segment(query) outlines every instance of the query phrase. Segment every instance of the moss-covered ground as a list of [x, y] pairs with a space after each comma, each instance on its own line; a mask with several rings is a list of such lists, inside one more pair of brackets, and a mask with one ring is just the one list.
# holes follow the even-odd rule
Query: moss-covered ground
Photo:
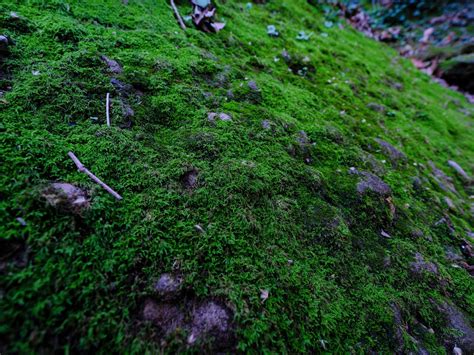
[[[462, 180], [447, 163], [451, 158], [473, 176], [474, 152], [473, 109], [461, 94], [441, 87], [390, 48], [365, 37], [346, 26], [328, 26], [319, 10], [303, 1], [276, 0], [247, 8], [244, 2], [218, 1], [217, 14], [227, 25], [219, 34], [207, 34], [190, 27], [182, 32], [167, 1], [118, 1], [2, 0], [0, 6], [0, 31], [16, 41], [2, 64], [0, 115], [0, 231], [2, 247], [0, 338], [5, 352], [94, 352], [191, 351], [183, 334], [157, 339], [153, 326], [140, 319], [144, 298], [153, 297], [153, 282], [165, 271], [183, 274], [186, 289], [199, 299], [216, 299], [233, 309], [237, 342], [226, 351], [319, 352], [394, 352], [397, 348], [397, 325], [403, 333], [406, 352], [421, 346], [434, 353], [446, 352], [444, 339], [452, 332], [436, 306], [445, 301], [453, 303], [472, 321], [474, 314], [474, 281], [467, 271], [446, 257], [446, 250], [461, 254], [460, 245], [474, 225], [471, 203], [472, 186]], [[48, 206], [40, 191], [52, 181], [65, 181], [87, 189], [92, 196], [91, 209], [77, 215]], [[110, 81], [113, 77], [134, 87], [128, 101], [134, 112], [132, 129], [119, 128], [123, 118], [119, 94]], [[73, 151], [83, 164], [123, 196], [119, 202], [76, 169], [66, 152]], [[356, 191], [364, 170], [375, 174], [391, 187], [391, 194]], [[439, 271], [414, 274], [410, 266], [418, 252]], [[428, 161], [452, 177], [456, 192], [441, 188]], [[407, 156], [396, 162], [375, 142], [375, 137], [390, 143]], [[123, 74], [111, 74], [100, 54], [121, 62]], [[105, 93], [112, 94], [112, 128], [105, 125]], [[231, 115], [232, 121], [208, 121], [209, 111]], [[182, 185], [188, 171], [197, 172], [197, 183], [189, 188]], [[400, 308], [404, 326], [395, 324], [393, 308]], [[267, 25], [274, 24], [281, 36], [267, 36]], [[308, 41], [295, 40], [299, 31], [313, 34]], [[415, 334], [413, 330], [420, 322], [432, 330]], [[24, 263], [14, 262], [17, 249], [23, 249]], [[180, 12], [188, 14], [192, 7], [181, 3]], [[268, 299], [261, 300], [262, 290], [268, 290]]]

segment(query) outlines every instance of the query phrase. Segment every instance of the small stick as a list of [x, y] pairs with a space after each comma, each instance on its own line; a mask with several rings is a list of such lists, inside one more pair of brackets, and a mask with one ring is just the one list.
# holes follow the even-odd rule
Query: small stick
[[106, 114], [107, 126], [110, 127], [110, 115], [109, 111], [110, 105], [110, 93], [107, 93], [106, 98]]
[[73, 161], [77, 167], [79, 172], [82, 172], [89, 176], [91, 179], [97, 183], [113, 196], [118, 200], [121, 200], [122, 198], [121, 196], [106, 184], [103, 182], [86, 168], [84, 166], [75, 155], [73, 152], [68, 152], [68, 155]]
[[174, 2], [174, 0], [170, 0], [170, 3], [176, 17], [180, 26], [183, 30], [186, 30], [186, 25], [185, 25], [183, 20], [179, 13], [179, 12]]

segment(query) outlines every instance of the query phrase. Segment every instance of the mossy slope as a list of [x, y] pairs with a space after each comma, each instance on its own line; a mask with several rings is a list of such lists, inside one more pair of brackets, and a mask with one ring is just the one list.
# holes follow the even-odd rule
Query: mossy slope
[[[191, 28], [181, 32], [166, 1], [67, 1], [1, 1], [0, 33], [7, 33], [17, 42], [3, 65], [2, 87], [13, 86], [1, 103], [1, 244], [23, 243], [28, 250], [27, 263], [19, 268], [7, 254], [1, 276], [0, 336], [7, 352], [55, 349], [94, 351], [185, 350], [185, 337], [177, 335], [165, 343], [156, 340], [153, 327], [139, 320], [143, 300], [153, 293], [151, 284], [162, 272], [180, 271], [190, 292], [201, 298], [214, 298], [233, 306], [237, 328], [238, 349], [291, 352], [395, 351], [393, 304], [402, 310], [406, 348], [416, 348], [414, 336], [430, 351], [441, 352], [449, 329], [435, 305], [447, 300], [456, 304], [472, 320], [474, 316], [474, 284], [467, 271], [445, 258], [446, 247], [456, 250], [473, 226], [469, 186], [446, 164], [452, 158], [472, 176], [474, 151], [473, 110], [462, 95], [438, 86], [390, 49], [347, 28], [325, 28], [323, 15], [304, 1], [275, 1], [246, 10], [244, 2], [219, 2], [218, 14], [227, 24], [222, 33], [206, 34]], [[82, 217], [49, 208], [39, 192], [50, 181], [68, 181], [91, 190], [93, 205]], [[135, 112], [132, 129], [118, 128], [123, 119], [118, 94], [110, 82], [111, 76], [135, 87], [129, 103]], [[350, 172], [351, 167], [376, 174], [392, 189], [390, 196], [356, 192], [361, 176]], [[72, 150], [87, 167], [125, 197], [119, 203], [77, 170], [66, 154]], [[438, 265], [439, 273], [414, 276], [409, 267], [417, 252]], [[428, 160], [453, 177], [457, 193], [443, 191], [434, 179]], [[392, 163], [373, 139], [380, 138], [401, 149], [408, 159]], [[121, 75], [109, 74], [100, 54], [119, 61], [124, 69]], [[105, 127], [105, 93], [113, 94], [112, 128]], [[191, 168], [198, 172], [197, 187], [184, 189], [181, 178]], [[208, 122], [207, 112], [225, 112], [233, 121]], [[435, 332], [418, 335], [412, 331], [420, 321]], [[281, 34], [277, 39], [266, 35], [266, 26], [274, 23]], [[308, 42], [294, 40], [300, 30], [315, 33]], [[412, 178], [420, 177], [421, 189], [413, 188]], [[261, 289], [270, 291], [267, 301], [260, 300]], [[12, 22], [9, 12], [14, 11], [22, 18]], [[445, 196], [455, 203], [455, 210], [447, 207]], [[205, 230], [203, 234], [194, 230], [197, 223]], [[191, 9], [186, 5], [179, 7], [184, 14]], [[27, 221], [24, 227], [17, 220], [18, 216]], [[380, 237], [383, 229], [391, 238]]]

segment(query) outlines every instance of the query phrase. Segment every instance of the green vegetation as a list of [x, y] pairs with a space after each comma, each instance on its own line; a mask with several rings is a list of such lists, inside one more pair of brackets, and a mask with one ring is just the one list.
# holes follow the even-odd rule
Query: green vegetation
[[[0, 342], [5, 352], [77, 351], [127, 352], [187, 350], [185, 333], [171, 334], [166, 343], [142, 317], [143, 300], [153, 296], [153, 282], [165, 271], [183, 274], [186, 291], [199, 299], [213, 298], [229, 305], [234, 313], [237, 349], [283, 352], [392, 352], [398, 348], [396, 332], [401, 330], [406, 350], [423, 347], [435, 353], [445, 352], [444, 341], [453, 332], [436, 306], [445, 301], [455, 303], [471, 321], [474, 316], [474, 281], [467, 271], [446, 257], [446, 248], [460, 254], [460, 244], [474, 225], [469, 196], [474, 194], [471, 184], [464, 182], [446, 162], [453, 159], [472, 176], [474, 149], [473, 109], [462, 95], [441, 87], [390, 48], [369, 39], [344, 25], [325, 26], [325, 17], [305, 1], [274, 1], [248, 9], [244, 2], [218, 1], [217, 15], [227, 26], [217, 34], [204, 33], [190, 27], [182, 32], [167, 1], [81, 1], [3, 0], [0, 6], [0, 33], [8, 34], [16, 43], [2, 65], [1, 88], [11, 87], [0, 100], [0, 201], [1, 269]], [[50, 207], [40, 193], [52, 181], [66, 181], [89, 190], [92, 207], [79, 215]], [[72, 150], [88, 168], [125, 198], [119, 202], [79, 172], [66, 154]], [[127, 99], [134, 112], [132, 129], [118, 128], [124, 121], [119, 94], [110, 81], [113, 77], [134, 87]], [[391, 189], [391, 193], [356, 190], [367, 176], [356, 171], [377, 174]], [[417, 252], [437, 266], [437, 273], [409, 270]], [[429, 161], [453, 178], [454, 191], [441, 189]], [[391, 157], [374, 139], [387, 141], [404, 153], [407, 159]], [[100, 54], [119, 61], [124, 73], [111, 74]], [[112, 94], [112, 128], [105, 125], [105, 93]], [[183, 179], [190, 170], [197, 171], [197, 186], [183, 187]], [[227, 113], [232, 121], [208, 120], [208, 112]], [[267, 25], [275, 25], [280, 37], [267, 36]], [[394, 320], [394, 307], [401, 311], [403, 327]], [[314, 33], [307, 41], [295, 39], [299, 32]], [[182, 14], [188, 14], [191, 6], [179, 3]], [[417, 331], [420, 322], [435, 332]], [[261, 290], [269, 290], [268, 299], [261, 300]], [[18, 249], [27, 260], [20, 266]], [[21, 19], [11, 19], [10, 11], [16, 12]], [[450, 209], [444, 197], [454, 204]]]

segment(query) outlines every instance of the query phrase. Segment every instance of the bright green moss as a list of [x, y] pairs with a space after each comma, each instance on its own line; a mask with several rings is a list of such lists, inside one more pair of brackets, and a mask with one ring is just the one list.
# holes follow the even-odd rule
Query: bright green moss
[[[69, 350], [74, 351], [153, 351], [160, 347], [151, 326], [137, 327], [144, 298], [151, 294], [151, 282], [162, 273], [179, 266], [187, 285], [199, 297], [221, 297], [234, 305], [239, 349], [284, 352], [394, 351], [392, 301], [400, 305], [405, 322], [420, 321], [436, 330], [434, 335], [419, 335], [428, 351], [442, 352], [443, 322], [430, 300], [452, 299], [472, 319], [474, 315], [474, 282], [464, 269], [453, 268], [443, 252], [446, 245], [455, 247], [473, 225], [467, 190], [445, 162], [452, 158], [468, 171], [474, 154], [472, 110], [462, 95], [437, 85], [390, 49], [347, 28], [324, 28], [322, 15], [304, 1], [274, 1], [245, 11], [245, 3], [221, 2], [217, 12], [227, 25], [219, 34], [205, 34], [192, 28], [181, 32], [166, 2], [132, 1], [126, 6], [119, 1], [4, 1], [0, 7], [0, 33], [7, 33], [17, 42], [5, 63], [12, 89], [1, 104], [1, 193], [0, 210], [2, 242], [24, 241], [30, 251], [28, 265], [20, 268], [8, 263], [1, 275], [0, 335], [7, 351]], [[88, 188], [93, 196], [92, 208], [82, 217], [72, 216], [47, 207], [39, 192], [49, 181], [66, 181]], [[368, 172], [380, 165], [379, 175], [391, 187], [394, 215], [386, 198], [373, 194], [362, 196], [355, 190], [360, 177], [348, 173], [351, 166]], [[139, 90], [129, 101], [135, 112], [132, 130], [118, 128], [123, 119], [118, 95], [110, 81], [113, 76]], [[119, 203], [76, 170], [66, 154], [71, 149], [87, 167], [125, 197]], [[416, 251], [438, 263], [445, 286], [428, 274], [415, 279], [408, 268]], [[409, 157], [407, 163], [395, 168], [373, 142], [378, 137], [394, 143]], [[459, 195], [443, 192], [430, 175], [429, 159], [453, 178]], [[182, 175], [191, 168], [199, 171], [197, 187], [192, 192], [182, 187]], [[123, 65], [123, 74], [111, 74], [99, 57], [103, 53]], [[105, 127], [105, 94], [112, 93], [112, 128]], [[229, 113], [233, 121], [209, 123], [207, 112]], [[433, 225], [447, 213], [456, 229], [452, 235], [447, 225]], [[454, 199], [460, 211], [448, 213], [443, 196]], [[164, 348], [168, 351], [185, 349], [179, 336]], [[275, 39], [266, 35], [266, 26], [273, 23], [282, 35]], [[308, 42], [294, 39], [300, 30], [315, 33]], [[427, 179], [420, 192], [411, 185], [414, 176]], [[24, 19], [12, 25], [8, 12], [15, 11]], [[385, 113], [368, 108], [370, 102], [385, 106]], [[269, 298], [262, 304], [259, 290], [269, 289]], [[382, 229], [393, 235], [388, 241], [379, 235]], [[309, 142], [297, 142], [304, 129]], [[282, 56], [283, 49], [292, 57], [288, 64]], [[22, 217], [28, 224], [23, 228], [15, 218]], [[195, 232], [196, 223], [204, 228], [205, 234]], [[412, 236], [414, 230], [422, 230], [423, 237]], [[269, 129], [262, 128], [262, 120], [269, 120]], [[254, 80], [259, 90], [248, 87]], [[185, 14], [191, 7], [180, 7]]]

